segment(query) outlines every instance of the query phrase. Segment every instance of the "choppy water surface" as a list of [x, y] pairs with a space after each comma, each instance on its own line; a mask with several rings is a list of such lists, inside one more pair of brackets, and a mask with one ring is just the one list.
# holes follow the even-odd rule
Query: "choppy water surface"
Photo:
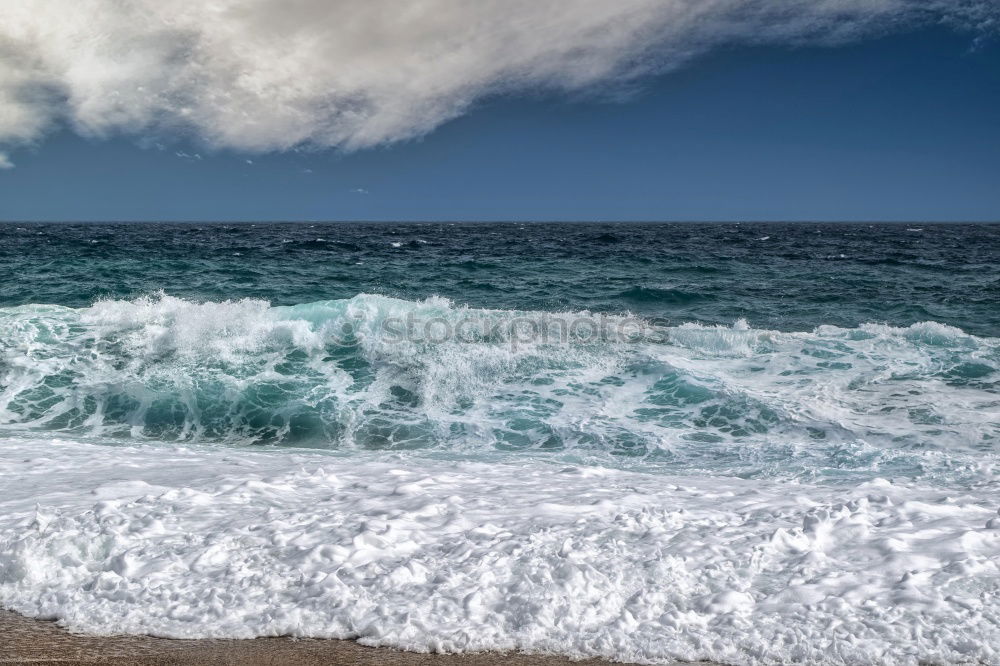
[[26, 613], [60, 616], [78, 628], [222, 637], [277, 633], [350, 637], [414, 649], [526, 649], [641, 660], [712, 659], [736, 663], [1000, 662], [1000, 503], [1000, 225], [681, 224], [485, 224], [7, 225], [0, 228], [0, 454], [10, 463], [8, 520], [0, 523], [0, 602]]
[[259, 298], [280, 306], [348, 298], [364, 293], [419, 301], [435, 294], [472, 307], [513, 310], [630, 312], [678, 323], [730, 324], [743, 317], [755, 328], [807, 332], [822, 324], [850, 327], [872, 322], [904, 326], [923, 321], [944, 323], [978, 336], [1000, 336], [998, 256], [1000, 252], [1000, 225], [734, 224], [242, 224], [24, 225], [4, 224], [0, 226], [1, 305], [50, 304], [84, 308], [99, 299], [129, 299], [156, 292], [196, 301]]
[[0, 420], [17, 428], [121, 438], [292, 444], [332, 448], [437, 449], [459, 453], [556, 452], [638, 459], [650, 465], [731, 473], [834, 475], [881, 469], [918, 475], [946, 467], [953, 473], [996, 451], [1000, 316], [1000, 226], [900, 225], [373, 224], [165, 225], [6, 225], [0, 228], [0, 267], [13, 278], [0, 283]]

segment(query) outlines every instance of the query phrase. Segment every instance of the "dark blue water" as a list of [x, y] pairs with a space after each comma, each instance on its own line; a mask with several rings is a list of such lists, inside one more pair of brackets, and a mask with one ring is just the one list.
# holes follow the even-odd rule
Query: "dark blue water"
[[806, 332], [823, 323], [851, 327], [870, 321], [903, 326], [922, 321], [946, 323], [980, 336], [1000, 336], [1000, 225], [805, 224], [532, 224], [7, 224], [0, 225], [0, 306], [49, 303], [81, 308], [103, 298], [129, 298], [160, 291], [182, 298], [204, 300], [257, 298], [283, 305], [353, 297], [360, 293], [381, 294], [412, 300], [438, 295], [475, 307], [518, 310], [628, 312], [676, 323], [691, 322], [727, 324], [744, 317], [753, 327]]

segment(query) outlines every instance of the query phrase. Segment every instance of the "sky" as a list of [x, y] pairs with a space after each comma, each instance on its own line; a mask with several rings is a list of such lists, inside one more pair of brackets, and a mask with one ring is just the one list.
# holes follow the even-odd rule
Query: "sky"
[[133, 17], [110, 13], [108, 0], [80, 0], [86, 15], [62, 11], [68, 5], [39, 0], [42, 11], [26, 12], [16, 0], [0, 0], [0, 220], [1000, 220], [1000, 12], [992, 2], [875, 0], [789, 0], [727, 1], [577, 0], [577, 15], [545, 10], [561, 3], [425, 0], [406, 12], [369, 11], [382, 0], [359, 4], [338, 0], [255, 0], [224, 16], [204, 16], [204, 2], [132, 0]]

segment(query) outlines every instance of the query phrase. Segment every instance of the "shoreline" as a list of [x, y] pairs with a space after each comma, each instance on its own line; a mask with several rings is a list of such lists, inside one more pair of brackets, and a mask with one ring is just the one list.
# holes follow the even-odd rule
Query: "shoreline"
[[147, 636], [101, 636], [71, 633], [53, 621], [32, 619], [7, 610], [0, 610], [0, 664], [57, 664], [67, 666], [98, 664], [112, 664], [124, 666], [190, 666], [209, 663], [248, 666], [282, 665], [297, 666], [364, 664], [375, 666], [559, 666], [601, 666], [613, 663], [599, 659], [574, 660], [560, 656], [491, 652], [452, 654], [406, 652], [392, 648], [365, 646], [353, 640], [319, 639], [302, 639], [286, 637], [272, 637], [249, 639], [172, 639]]

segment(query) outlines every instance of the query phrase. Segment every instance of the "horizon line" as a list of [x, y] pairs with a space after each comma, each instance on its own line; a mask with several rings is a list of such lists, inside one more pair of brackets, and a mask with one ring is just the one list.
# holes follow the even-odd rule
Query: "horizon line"
[[806, 218], [784, 219], [710, 219], [702, 220], [680, 219], [622, 219], [590, 220], [553, 218], [549, 219], [131, 219], [119, 218], [115, 219], [0, 219], [0, 224], [295, 224], [930, 224], [935, 225], [958, 224], [1000, 224], [1000, 219], [946, 219], [930, 220], [908, 219], [810, 219]]

